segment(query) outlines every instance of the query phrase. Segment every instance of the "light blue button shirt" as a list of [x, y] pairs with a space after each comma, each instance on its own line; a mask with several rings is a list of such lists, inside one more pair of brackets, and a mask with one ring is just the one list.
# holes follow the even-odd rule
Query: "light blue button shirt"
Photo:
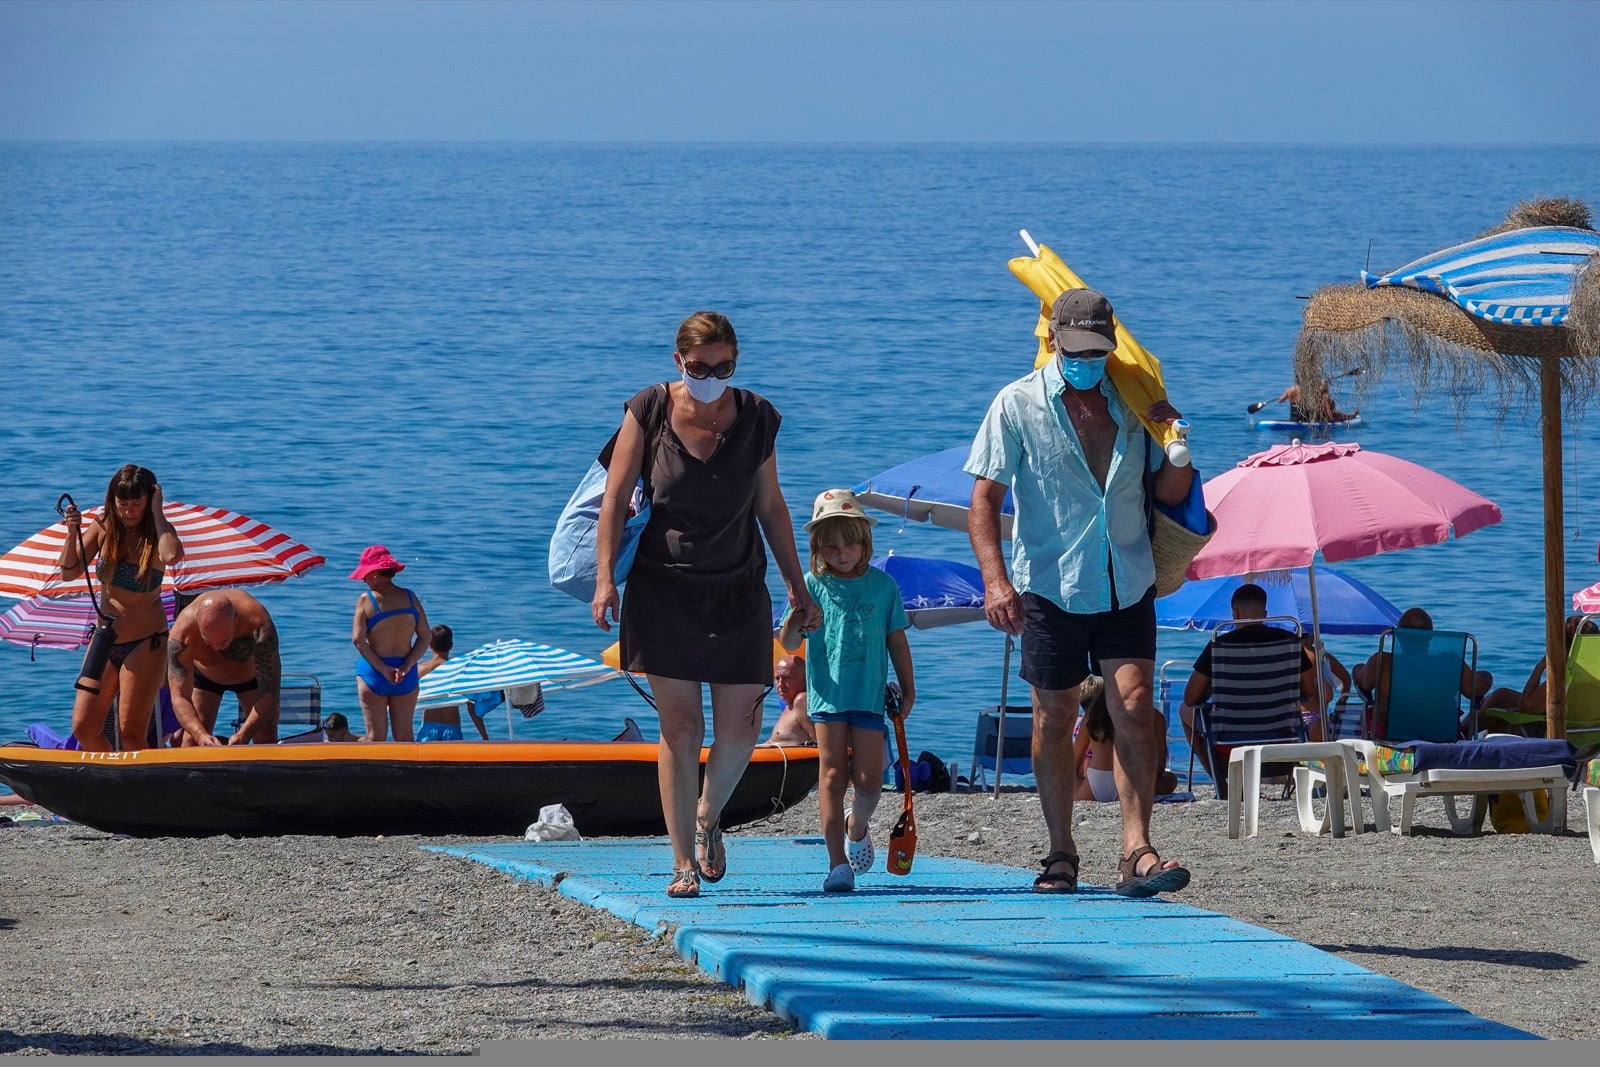
[[[1112, 609], [1111, 582], [1115, 575], [1117, 607], [1133, 606], [1152, 588], [1155, 578], [1144, 499], [1143, 472], [1148, 438], [1143, 426], [1106, 379], [1099, 384], [1118, 432], [1104, 492], [1094, 477], [1061, 399], [1066, 387], [1056, 360], [1002, 389], [993, 401], [976, 436], [964, 471], [1011, 486], [1014, 508], [1012, 582], [1017, 590], [1044, 596], [1070, 613], [1088, 614]], [[1164, 453], [1152, 444], [1148, 449], [1150, 470], [1160, 469]]]

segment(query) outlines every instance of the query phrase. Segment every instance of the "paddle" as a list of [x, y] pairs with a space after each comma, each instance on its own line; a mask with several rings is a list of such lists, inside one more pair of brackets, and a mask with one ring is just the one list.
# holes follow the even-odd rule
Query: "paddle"
[[[1248, 405], [1246, 409], [1248, 415], [1257, 413], [1270, 404], [1278, 401], [1260, 401]], [[1326, 381], [1333, 381], [1359, 375], [1363, 372], [1363, 367], [1356, 367], [1344, 373], [1331, 377]]]
[[911, 871], [917, 841], [913, 804], [913, 790], [908, 749], [902, 718], [900, 714], [897, 687], [891, 687], [887, 710], [894, 726], [901, 766], [904, 794], [904, 804], [902, 812], [892, 828], [886, 867], [890, 874], [904, 876]]

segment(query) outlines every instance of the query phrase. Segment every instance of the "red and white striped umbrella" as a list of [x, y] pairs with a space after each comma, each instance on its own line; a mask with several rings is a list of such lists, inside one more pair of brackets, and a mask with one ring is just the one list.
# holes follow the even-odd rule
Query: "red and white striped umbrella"
[[[57, 599], [36, 597], [18, 603], [0, 615], [0, 640], [36, 649], [43, 648], [74, 650], [84, 647], [96, 622], [96, 614], [87, 594], [78, 597]], [[175, 593], [163, 591], [162, 602], [168, 623], [172, 623], [175, 613]]]
[[[225, 509], [168, 501], [163, 509], [184, 547], [184, 558], [164, 574], [163, 589], [190, 594], [209, 589], [276, 583], [301, 574], [326, 562], [323, 556], [262, 522]], [[21, 597], [69, 597], [84, 591], [83, 578], [64, 583], [57, 563], [68, 532], [64, 522], [58, 522], [33, 535], [0, 557], [0, 594]], [[96, 507], [84, 510], [85, 520], [98, 516], [102, 508]]]

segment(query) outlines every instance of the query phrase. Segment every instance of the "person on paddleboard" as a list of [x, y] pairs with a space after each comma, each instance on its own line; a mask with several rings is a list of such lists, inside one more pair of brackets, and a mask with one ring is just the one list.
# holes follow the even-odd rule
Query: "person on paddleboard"
[[1289, 402], [1290, 407], [1290, 421], [1311, 424], [1344, 422], [1359, 416], [1359, 408], [1347, 413], [1338, 410], [1331, 395], [1327, 380], [1323, 378], [1314, 392], [1308, 394], [1299, 384], [1291, 384], [1273, 403]]

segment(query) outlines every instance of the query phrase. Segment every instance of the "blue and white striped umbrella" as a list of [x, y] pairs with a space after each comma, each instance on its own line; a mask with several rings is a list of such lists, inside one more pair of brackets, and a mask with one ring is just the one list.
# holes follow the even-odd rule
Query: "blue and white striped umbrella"
[[1436, 251], [1383, 276], [1361, 272], [1367, 287], [1404, 286], [1444, 296], [1478, 318], [1502, 324], [1538, 326], [1561, 325], [1568, 316], [1577, 271], [1590, 255], [1600, 254], [1600, 233], [1577, 228], [1548, 226], [1516, 229]]
[[559, 648], [516, 639], [505, 639], [481, 646], [466, 654], [452, 659], [423, 678], [419, 694], [419, 706], [471, 697], [477, 694], [540, 683], [545, 688], [579, 688], [623, 677], [622, 673], [599, 662]]

